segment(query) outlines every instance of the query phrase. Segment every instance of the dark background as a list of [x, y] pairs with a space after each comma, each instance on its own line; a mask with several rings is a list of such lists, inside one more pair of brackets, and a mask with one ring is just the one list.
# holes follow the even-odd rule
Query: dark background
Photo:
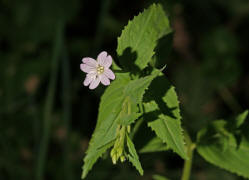
[[[92, 91], [82, 85], [85, 75], [79, 68], [82, 57], [88, 56], [96, 58], [99, 52], [106, 50], [117, 61], [116, 49], [117, 45], [117, 39], [126, 23], [154, 1], [82, 0], [0, 0], [0, 150], [0, 180], [33, 180], [43, 176], [47, 180], [72, 180], [80, 179], [81, 173], [82, 160], [96, 123], [99, 99], [105, 88], [101, 86]], [[228, 118], [249, 107], [249, 52], [249, 0], [181, 0], [167, 0], [162, 3], [169, 17], [174, 31], [173, 46], [169, 54], [170, 47], [161, 43], [159, 57], [167, 66], [165, 73], [169, 80], [175, 85], [180, 101], [184, 127], [188, 129], [194, 142], [197, 131], [213, 120], [220, 118]], [[112, 165], [109, 155], [104, 156], [105, 160], [99, 160], [86, 179], [113, 179], [117, 180], [136, 179], [151, 179], [153, 174], [160, 174], [172, 179], [180, 179], [183, 164], [183, 160], [171, 151], [157, 153], [141, 154], [140, 158], [146, 174], [141, 178], [130, 163]], [[238, 179], [243, 179], [204, 161], [199, 155], [195, 152], [192, 175], [191, 179], [203, 180]]]

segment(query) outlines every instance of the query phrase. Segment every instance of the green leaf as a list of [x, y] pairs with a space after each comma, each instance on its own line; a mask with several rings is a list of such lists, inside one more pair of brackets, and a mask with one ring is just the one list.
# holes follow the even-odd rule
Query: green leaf
[[[229, 122], [222, 120], [217, 120], [208, 126], [199, 131], [198, 136], [198, 140], [197, 149], [199, 154], [207, 161], [219, 167], [244, 177], [249, 178], [249, 173], [248, 169], [249, 165], [249, 139], [242, 135], [240, 143], [238, 145], [236, 138], [236, 134], [234, 134], [227, 129], [227, 125]], [[235, 118], [241, 120], [246, 118], [246, 111]]]
[[135, 120], [139, 118], [140, 115], [141, 117], [141, 113], [132, 113], [128, 115], [127, 114], [125, 115], [121, 118], [120, 117], [120, 121], [119, 124], [122, 125], [128, 126], [128, 125], [132, 124]]
[[142, 13], [137, 16], [131, 21], [127, 25], [122, 32], [121, 36], [118, 38], [118, 42], [117, 53], [120, 57], [120, 62], [122, 66], [126, 69], [134, 69], [134, 66], [139, 69], [144, 69], [152, 58], [158, 40], [171, 32], [171, 27], [170, 29], [169, 21], [161, 5], [157, 4], [153, 4], [147, 9]]
[[[160, 71], [157, 71], [151, 75], [138, 79], [134, 80], [130, 80], [130, 77], [128, 73], [124, 73], [116, 74], [116, 79], [106, 90], [101, 99], [97, 123], [94, 133], [91, 139], [87, 153], [84, 159], [83, 171], [82, 178], [85, 178], [87, 174], [100, 156], [110, 147], [112, 146], [116, 137], [116, 132], [118, 125], [124, 123], [128, 124], [134, 122], [138, 117], [138, 109], [137, 104], [142, 101], [143, 95], [146, 89], [150, 84], [153, 79], [158, 75]], [[128, 114], [132, 115], [127, 117], [127, 113]], [[124, 122], [125, 119], [128, 122]]]
[[168, 144], [166, 145], [183, 158], [186, 159], [187, 157], [185, 148], [184, 144], [183, 131], [181, 127], [181, 119], [178, 99], [174, 88], [168, 81], [163, 74], [154, 79], [144, 97], [144, 101], [145, 101], [144, 105], [145, 111], [148, 115], [144, 117], [149, 121], [148, 124], [156, 134], [164, 142]]
[[104, 142], [107, 144], [113, 140], [115, 139], [115, 132], [112, 130], [117, 128], [117, 124], [113, 122], [115, 122], [118, 112], [114, 112], [115, 108], [118, 108], [120, 111], [123, 98], [122, 93], [123, 88], [125, 87], [130, 80], [130, 79], [128, 74], [116, 74], [116, 80], [107, 88], [105, 92], [101, 98], [101, 103], [100, 103], [98, 119], [96, 127], [89, 144], [89, 149], [88, 147], [87, 153], [84, 159], [82, 178], [85, 178], [86, 176], [98, 159], [106, 150], [112, 146], [114, 142], [108, 146], [104, 145], [100, 146], [102, 139], [106, 136], [108, 131], [106, 130], [110, 129], [110, 134], [108, 134], [109, 135], [111, 139], [109, 142]]
[[127, 135], [127, 146], [130, 154], [128, 154], [128, 160], [135, 166], [138, 171], [139, 171], [140, 175], [143, 175], [143, 170], [138, 157], [136, 150], [133, 143], [129, 137], [128, 133]]
[[139, 150], [139, 153], [144, 153], [155, 152], [164, 151], [168, 150], [167, 145], [165, 145], [161, 139], [157, 137], [155, 137], [151, 139], [143, 148]]

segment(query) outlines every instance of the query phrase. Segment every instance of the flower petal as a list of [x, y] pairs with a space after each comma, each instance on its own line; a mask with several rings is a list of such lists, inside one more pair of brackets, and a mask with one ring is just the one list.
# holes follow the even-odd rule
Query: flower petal
[[100, 82], [100, 78], [98, 77], [94, 79], [91, 83], [89, 87], [90, 89], [94, 89], [98, 86]]
[[85, 85], [83, 86], [88, 86], [93, 80], [94, 79], [93, 76], [86, 76], [86, 77], [83, 83]]
[[97, 61], [92, 58], [88, 57], [86, 57], [82, 59], [82, 62], [88, 65], [88, 66], [97, 67], [98, 65]]
[[101, 52], [103, 53], [100, 53], [97, 60], [100, 65], [106, 68], [109, 68], [111, 66], [112, 62], [112, 58], [109, 54], [108, 56], [106, 52]]
[[107, 52], [106, 51], [103, 51], [98, 55], [97, 60], [98, 64], [99, 63], [106, 59], [107, 55]]
[[112, 62], [112, 57], [109, 55], [108, 55], [105, 60], [103, 64], [103, 65], [105, 68], [109, 68], [111, 66]]
[[90, 66], [86, 64], [82, 64], [84, 63], [80, 64], [80, 69], [84, 72], [89, 73], [92, 72], [90, 73], [96, 72], [96, 67]]
[[110, 79], [114, 80], [115, 78], [115, 74], [111, 71], [113, 70], [107, 69], [105, 69], [104, 74], [104, 75]]
[[101, 83], [106, 86], [109, 85], [110, 85], [110, 80], [103, 74], [99, 77], [101, 82]]
[[[102, 66], [106, 67], [106, 68], [110, 67], [111, 64], [110, 63], [110, 59], [112, 63], [111, 55], [110, 57], [106, 54], [108, 53], [104, 51], [100, 53], [97, 58], [97, 62]], [[107, 63], [108, 61], [109, 63]]]

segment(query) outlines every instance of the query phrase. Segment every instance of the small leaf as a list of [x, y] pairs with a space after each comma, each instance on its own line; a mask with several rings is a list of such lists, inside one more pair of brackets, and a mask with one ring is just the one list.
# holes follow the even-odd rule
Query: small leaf
[[158, 4], [153, 4], [147, 9], [142, 13], [137, 16], [131, 21], [127, 25], [122, 32], [121, 36], [118, 38], [118, 42], [117, 53], [120, 57], [120, 62], [124, 69], [134, 69], [134, 66], [140, 70], [144, 69], [152, 58], [158, 40], [171, 32], [171, 30], [168, 19], [164, 12], [163, 8]]
[[140, 175], [143, 175], [143, 170], [138, 157], [136, 150], [133, 143], [129, 137], [127, 133], [127, 145], [129, 152], [128, 156], [128, 160], [135, 166], [138, 171], [139, 171]]

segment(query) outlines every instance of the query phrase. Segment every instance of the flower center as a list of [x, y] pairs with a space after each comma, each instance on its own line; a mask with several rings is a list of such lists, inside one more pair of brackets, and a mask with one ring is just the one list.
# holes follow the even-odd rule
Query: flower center
[[98, 65], [97, 69], [97, 73], [100, 74], [102, 74], [104, 71], [104, 67], [100, 65]]

